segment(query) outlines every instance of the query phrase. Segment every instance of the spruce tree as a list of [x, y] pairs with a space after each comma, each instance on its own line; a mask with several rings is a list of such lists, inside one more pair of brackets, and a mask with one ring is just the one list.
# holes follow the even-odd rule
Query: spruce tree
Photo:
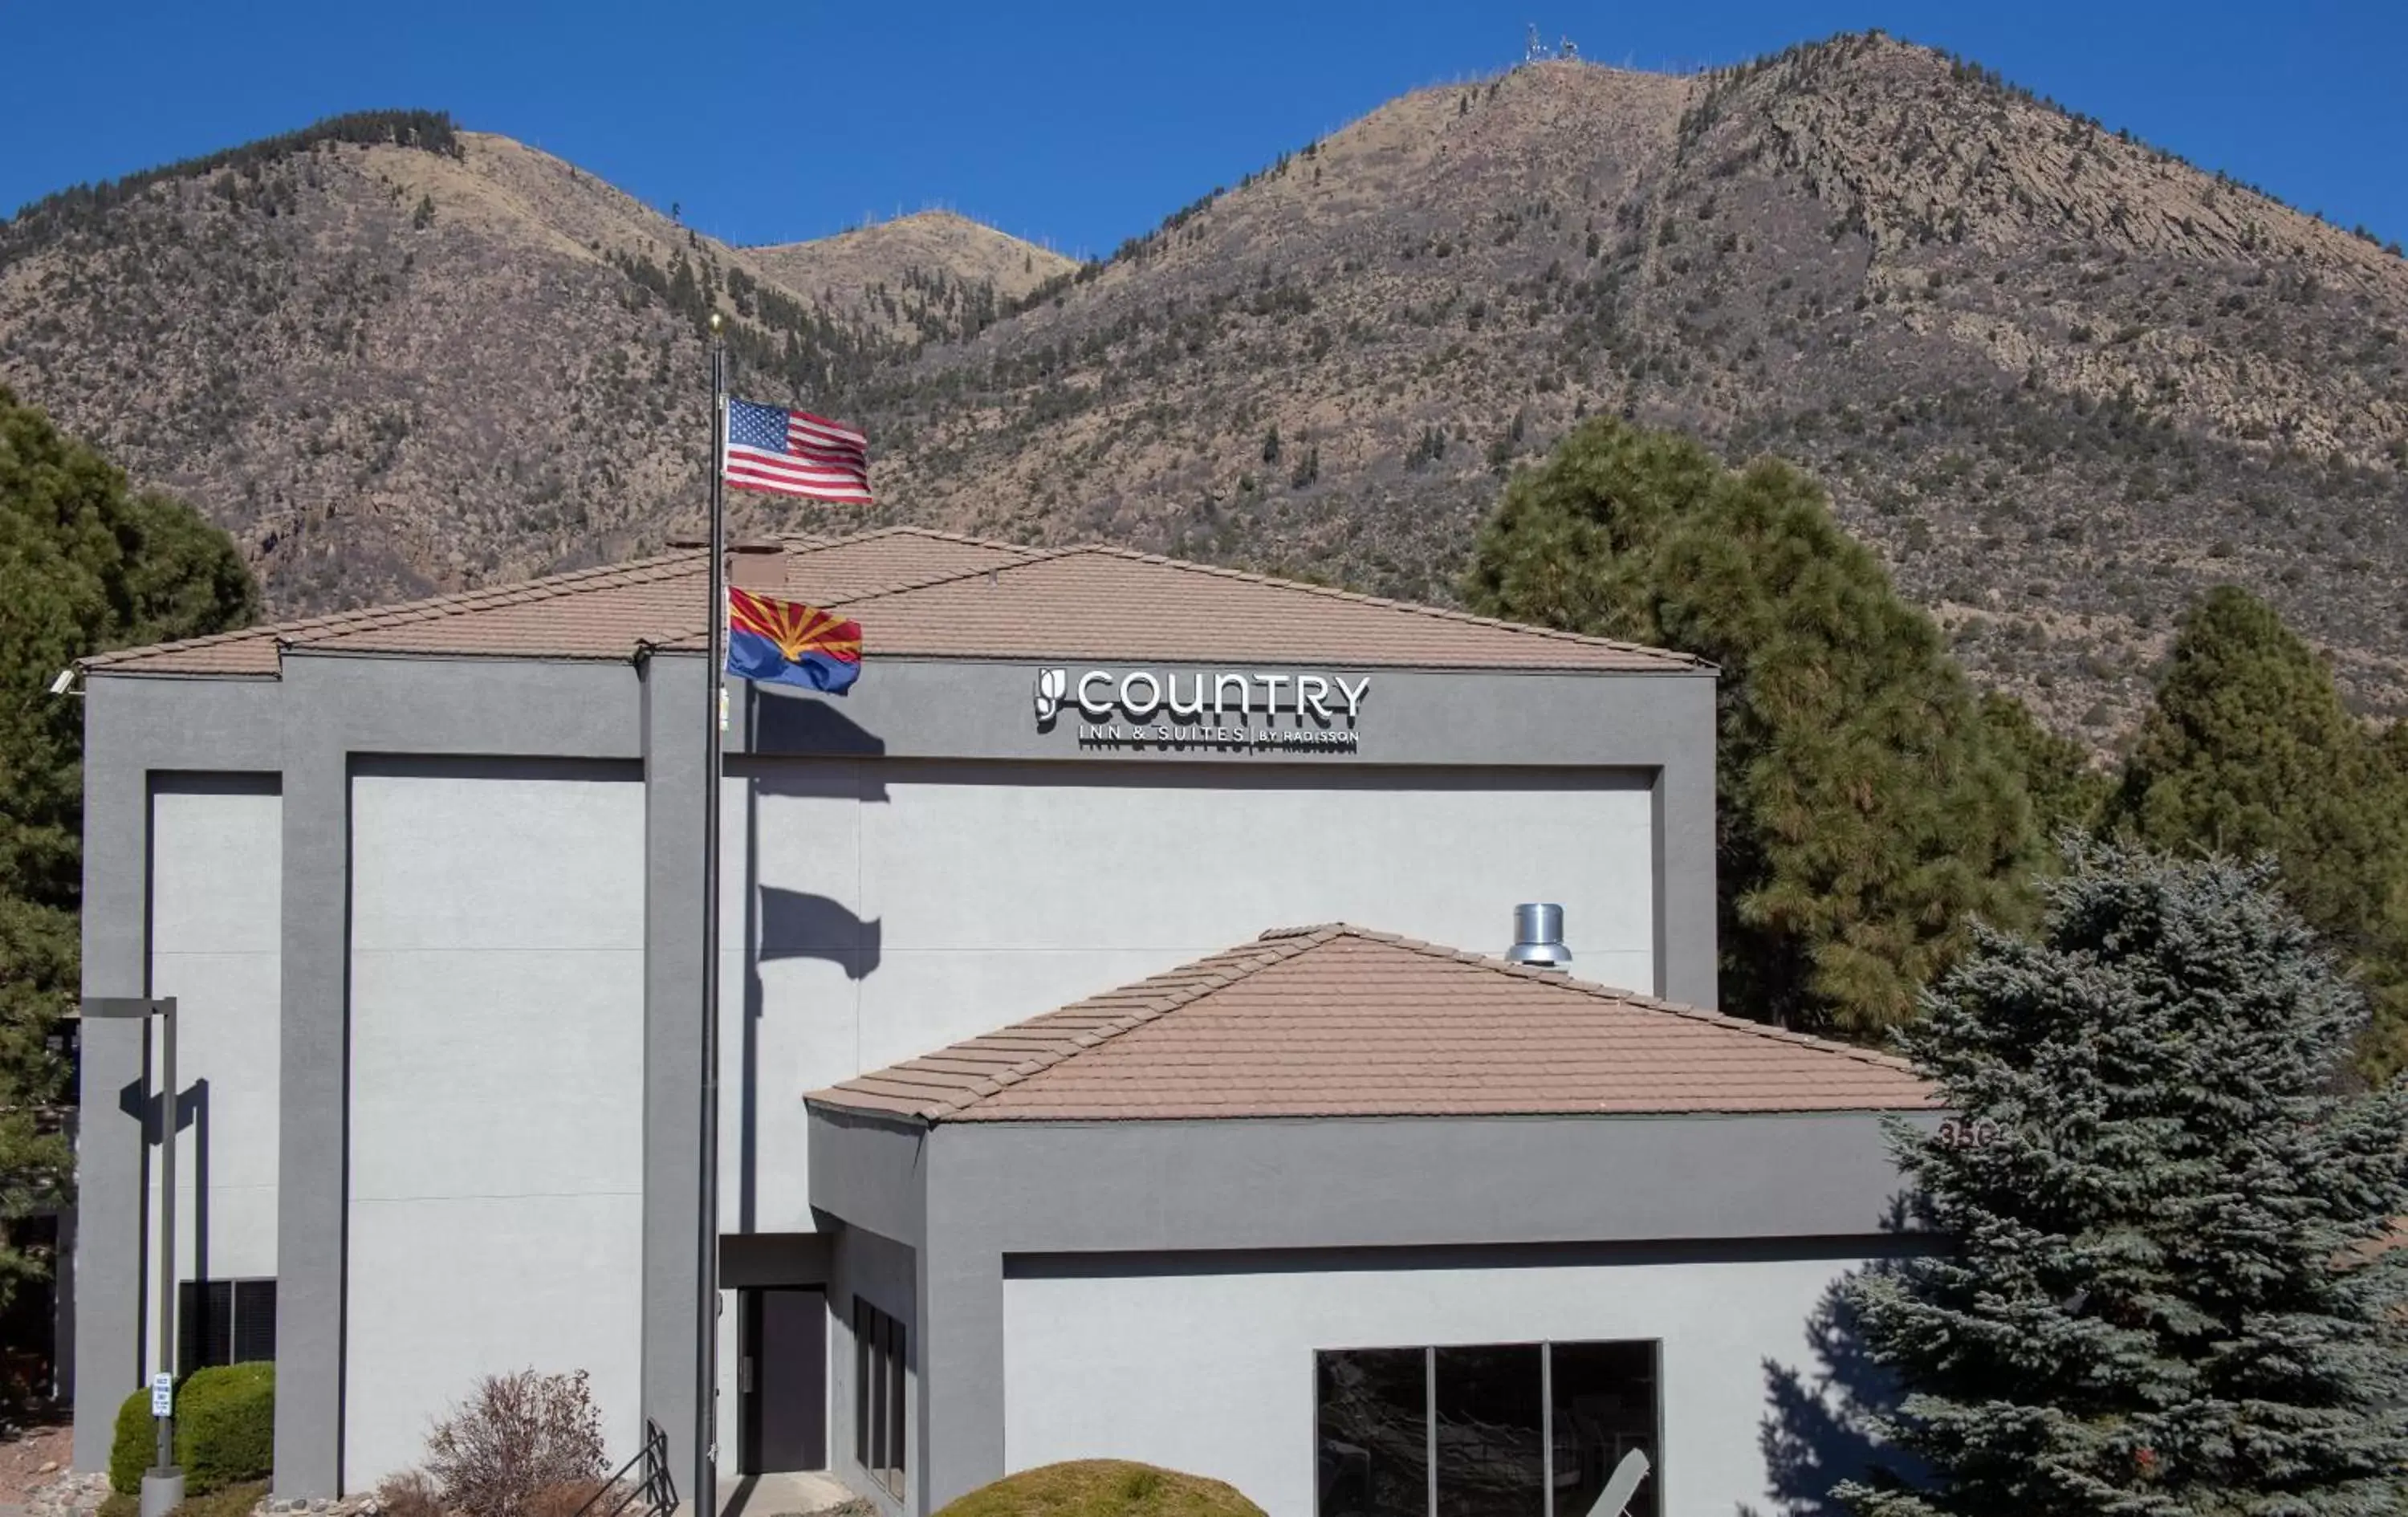
[[1925, 1015], [1900, 1040], [1952, 1111], [1945, 1124], [1894, 1123], [1891, 1144], [1916, 1189], [1915, 1209], [1952, 1246], [1856, 1277], [1847, 1291], [1870, 1355], [1896, 1374], [1904, 1395], [1883, 1432], [1928, 1471], [1916, 1481], [1846, 1484], [1833, 1494], [1864, 1517], [2344, 1517], [2408, 1511], [2408, 1358], [2401, 1314], [2408, 1250], [2383, 1247], [2393, 1220], [2408, 1208], [2408, 1087], [2341, 1095], [2333, 1078], [2365, 1013], [2363, 1000], [2273, 886], [2272, 867], [2094, 847], [2055, 883], [2035, 941], [1983, 931], [1978, 947], [1925, 997]]
[[2017, 920], [2028, 906], [2027, 879], [2040, 852], [2021, 780], [1992, 742], [1972, 693], [1928, 617], [1898, 596], [1876, 558], [1837, 527], [1821, 491], [1799, 471], [1770, 461], [1731, 471], [1690, 439], [1601, 417], [1574, 431], [1543, 467], [1517, 475], [1481, 537], [1465, 591], [1475, 608], [1512, 619], [1687, 650], [1719, 665], [1718, 843], [1724, 1006], [1744, 1014], [1864, 1037], [1911, 1016], [1917, 989], [1965, 946], [1971, 919]]
[[2168, 851], [2272, 854], [2282, 866], [2283, 889], [2305, 919], [2352, 961], [2365, 979], [2377, 1012], [2360, 1052], [2368, 1073], [2381, 1080], [2408, 1063], [2408, 773], [2392, 755], [2399, 741], [2379, 736], [2349, 712], [2325, 663], [2262, 602], [2234, 586], [2213, 589], [2186, 614], [2160, 686], [2106, 814], [2111, 831]]
[[186, 507], [161, 495], [131, 493], [122, 474], [0, 386], [0, 1305], [45, 1262], [28, 1255], [14, 1224], [59, 1199], [69, 1169], [66, 1144], [51, 1113], [65, 1097], [66, 1061], [56, 1044], [60, 1017], [74, 1002], [79, 976], [76, 912], [80, 894], [80, 700], [49, 694], [51, 678], [78, 657], [115, 646], [200, 635], [242, 625], [257, 612], [256, 588], [229, 539]]

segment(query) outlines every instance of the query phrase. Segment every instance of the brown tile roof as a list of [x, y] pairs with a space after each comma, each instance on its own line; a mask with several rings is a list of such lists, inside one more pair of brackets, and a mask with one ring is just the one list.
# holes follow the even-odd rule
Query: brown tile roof
[[[915, 528], [893, 528], [830, 542], [791, 537], [783, 543], [784, 594], [862, 620], [868, 654], [949, 658], [1067, 658], [1243, 661], [1308, 659], [1352, 665], [1691, 672], [1707, 666], [1684, 653], [1532, 627], [1098, 546], [1040, 551]], [[687, 550], [629, 564], [388, 607], [371, 608], [182, 642], [102, 653], [85, 661], [88, 669], [141, 674], [275, 676], [284, 648], [382, 654], [620, 660], [644, 646], [698, 648], [704, 633], [705, 551]]]
[[1820, 1111], [1922, 1109], [1937, 1105], [1933, 1091], [1899, 1058], [1343, 924], [1285, 930], [1058, 1010], [810, 1095], [812, 1103], [931, 1122]]

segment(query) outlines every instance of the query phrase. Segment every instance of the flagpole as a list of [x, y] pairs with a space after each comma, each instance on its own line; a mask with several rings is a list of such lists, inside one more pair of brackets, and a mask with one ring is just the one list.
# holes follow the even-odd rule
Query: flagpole
[[696, 1391], [693, 1511], [696, 1517], [716, 1517], [716, 1411], [719, 1298], [718, 1215], [721, 814], [726, 620], [724, 476], [727, 414], [724, 345], [719, 335], [721, 319], [711, 313], [710, 362], [713, 438], [710, 484], [709, 594], [704, 834], [702, 1017], [700, 1048], [699, 1206]]

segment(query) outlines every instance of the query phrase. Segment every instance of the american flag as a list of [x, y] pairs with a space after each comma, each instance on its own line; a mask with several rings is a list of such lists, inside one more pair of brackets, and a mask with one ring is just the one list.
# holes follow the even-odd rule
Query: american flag
[[807, 413], [729, 398], [724, 479], [732, 487], [844, 503], [871, 504], [866, 436], [855, 428]]

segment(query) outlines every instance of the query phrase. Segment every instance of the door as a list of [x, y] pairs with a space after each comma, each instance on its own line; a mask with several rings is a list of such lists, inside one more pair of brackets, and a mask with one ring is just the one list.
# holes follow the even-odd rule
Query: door
[[744, 1474], [825, 1469], [826, 1308], [824, 1290], [816, 1288], [764, 1288], [741, 1291], [739, 1395], [742, 1398], [739, 1467]]

